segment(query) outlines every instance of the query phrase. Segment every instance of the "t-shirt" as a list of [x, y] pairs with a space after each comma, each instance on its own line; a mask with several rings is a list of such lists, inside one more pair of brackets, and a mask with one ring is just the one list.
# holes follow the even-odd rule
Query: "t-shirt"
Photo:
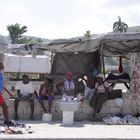
[[20, 92], [21, 94], [26, 96], [30, 93], [34, 93], [34, 89], [32, 83], [30, 82], [27, 84], [25, 84], [21, 81], [19, 81], [16, 86], [15, 88], [16, 90], [20, 90]]
[[105, 81], [104, 83], [100, 85], [97, 83], [95, 85], [96, 90], [97, 88], [97, 93], [104, 93], [105, 91], [105, 87], [108, 88], [109, 86], [109, 84]]

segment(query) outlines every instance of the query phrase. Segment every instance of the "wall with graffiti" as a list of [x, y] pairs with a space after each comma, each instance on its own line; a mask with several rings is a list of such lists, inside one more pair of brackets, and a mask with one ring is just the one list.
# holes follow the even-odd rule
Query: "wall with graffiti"
[[130, 87], [131, 98], [132, 100], [131, 99], [132, 114], [139, 114], [140, 112], [140, 103], [139, 105], [140, 99], [140, 53], [134, 53], [131, 57], [131, 81], [130, 85], [131, 89]]

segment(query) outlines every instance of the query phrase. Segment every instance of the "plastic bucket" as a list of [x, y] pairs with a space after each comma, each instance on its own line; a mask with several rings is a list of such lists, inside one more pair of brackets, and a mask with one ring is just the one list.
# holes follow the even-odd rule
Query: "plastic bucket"
[[74, 111], [63, 111], [63, 124], [66, 125], [72, 125], [74, 122]]

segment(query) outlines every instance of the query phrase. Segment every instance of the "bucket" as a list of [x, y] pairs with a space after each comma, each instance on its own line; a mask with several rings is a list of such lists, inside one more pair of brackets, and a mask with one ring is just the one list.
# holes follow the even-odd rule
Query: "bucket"
[[43, 121], [49, 122], [52, 121], [52, 114], [47, 113], [43, 113], [42, 120]]
[[74, 122], [74, 111], [63, 111], [63, 124], [66, 125], [72, 125]]

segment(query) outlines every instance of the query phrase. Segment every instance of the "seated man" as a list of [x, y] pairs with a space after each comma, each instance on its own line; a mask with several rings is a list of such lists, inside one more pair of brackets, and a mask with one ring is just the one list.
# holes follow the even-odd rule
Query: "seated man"
[[[39, 90], [39, 94], [38, 99], [40, 104], [43, 109], [44, 113], [48, 113], [46, 112], [51, 113], [52, 102], [54, 99], [53, 90], [53, 86], [52, 79], [48, 78], [46, 78], [45, 82], [42, 84], [41, 85]], [[48, 112], [46, 109], [44, 105], [43, 99], [44, 100], [48, 100], [48, 105], [49, 107]]]
[[34, 111], [34, 100], [35, 96], [33, 86], [31, 82], [29, 81], [29, 77], [27, 75], [23, 75], [23, 77], [22, 75], [23, 81], [19, 81], [16, 86], [15, 89], [16, 87], [17, 93], [17, 98], [15, 98], [14, 106], [15, 108], [15, 120], [18, 120], [18, 113], [17, 115], [18, 110], [18, 106], [20, 101], [25, 102], [25, 101], [29, 101], [30, 102], [31, 112], [30, 119], [33, 120], [34, 120], [34, 115], [33, 117]]
[[89, 65], [89, 68], [86, 74], [86, 79], [84, 78], [86, 84], [84, 94], [84, 99], [87, 100], [91, 100], [89, 99], [93, 96], [95, 89], [95, 84], [97, 80], [97, 78], [96, 78], [99, 73], [99, 69], [98, 71], [97, 66], [94, 65], [96, 64], [93, 64]]
[[86, 76], [81, 75], [81, 78], [85, 84], [84, 96], [84, 100], [90, 100], [90, 99], [94, 93], [95, 87], [96, 78], [91, 74], [89, 73], [85, 75]]

